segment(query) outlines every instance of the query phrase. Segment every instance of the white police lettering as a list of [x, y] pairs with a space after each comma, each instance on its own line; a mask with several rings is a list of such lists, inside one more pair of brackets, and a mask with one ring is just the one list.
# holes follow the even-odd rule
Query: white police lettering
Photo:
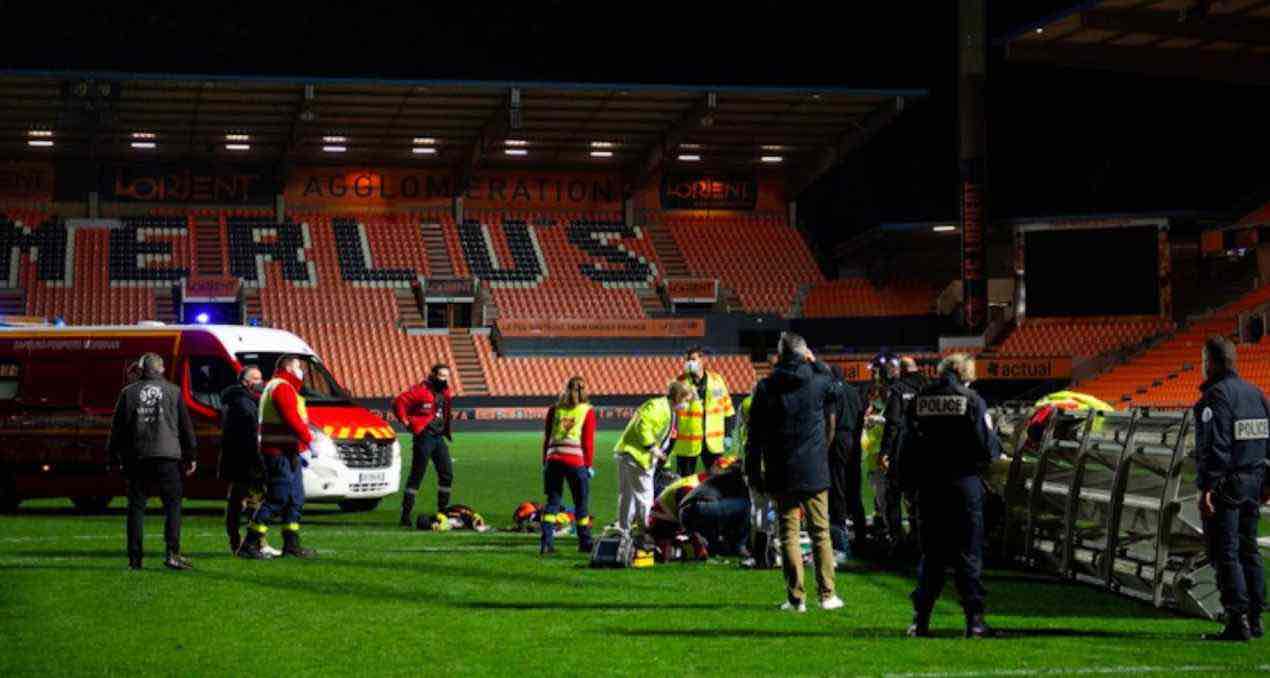
[[968, 407], [968, 398], [963, 396], [944, 395], [942, 396], [921, 396], [917, 397], [916, 411], [918, 416], [964, 416]]
[[1263, 419], [1253, 419], [1237, 420], [1235, 423], [1235, 440], [1240, 441], [1263, 440], [1270, 439], [1270, 420], [1262, 418]]

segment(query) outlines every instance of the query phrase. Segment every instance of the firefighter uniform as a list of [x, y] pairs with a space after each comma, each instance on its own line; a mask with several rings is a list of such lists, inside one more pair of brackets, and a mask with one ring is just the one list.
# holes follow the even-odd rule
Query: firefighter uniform
[[571, 408], [554, 406], [548, 411], [543, 453], [544, 484], [547, 497], [542, 519], [540, 553], [554, 552], [554, 538], [560, 515], [563, 511], [562, 498], [564, 484], [568, 484], [574, 501], [579, 551], [590, 552], [593, 545], [591, 529], [592, 519], [589, 513], [589, 482], [592, 472], [594, 453], [595, 413], [590, 403], [580, 403]]
[[954, 372], [945, 372], [940, 378], [917, 393], [909, 402], [906, 418], [905, 446], [898, 459], [902, 485], [916, 490], [922, 555], [916, 589], [912, 594], [915, 615], [910, 635], [928, 636], [930, 615], [944, 585], [946, 567], [951, 565], [966, 617], [968, 637], [991, 634], [983, 621], [985, 591], [981, 583], [984, 530], [984, 486], [980, 475], [1001, 452], [1000, 444], [992, 429], [986, 405], [981, 397], [960, 382]]
[[1205, 637], [1217, 640], [1247, 640], [1250, 635], [1260, 637], [1265, 594], [1262, 559], [1257, 541], [1268, 438], [1270, 434], [1270, 408], [1261, 392], [1231, 370], [1201, 385], [1202, 395], [1195, 406], [1197, 485], [1202, 494], [1211, 492], [1213, 511], [1203, 517], [1203, 527], [1225, 614], [1226, 628], [1222, 633]]
[[239, 554], [249, 558], [261, 558], [260, 547], [271, 521], [280, 521], [283, 525], [284, 546], [283, 555], [310, 557], [315, 553], [300, 546], [299, 530], [305, 499], [300, 456], [314, 439], [309, 427], [306, 403], [300, 392], [302, 382], [290, 372], [279, 370], [266, 386], [262, 394], [258, 411], [259, 421], [260, 448], [266, 471], [266, 495], [255, 517], [248, 526], [248, 535]]
[[690, 402], [687, 410], [682, 414], [672, 452], [680, 476], [688, 476], [695, 472], [698, 457], [702, 459], [704, 470], [708, 471], [718, 457], [726, 451], [727, 422], [735, 413], [728, 386], [722, 376], [715, 372], [708, 372], [700, 380], [690, 373], [682, 375], [679, 380], [695, 392], [698, 397]]

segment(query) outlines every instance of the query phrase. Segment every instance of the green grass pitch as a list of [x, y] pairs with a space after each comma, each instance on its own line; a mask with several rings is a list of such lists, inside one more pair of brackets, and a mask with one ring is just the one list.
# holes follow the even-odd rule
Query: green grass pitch
[[[561, 554], [545, 560], [537, 556], [536, 537], [518, 534], [424, 533], [396, 528], [397, 496], [372, 513], [342, 514], [330, 506], [311, 506], [305, 520], [305, 542], [322, 553], [315, 561], [244, 562], [228, 554], [218, 502], [187, 502], [184, 547], [197, 566], [191, 573], [172, 573], [161, 568], [162, 520], [155, 510], [146, 521], [148, 559], [143, 572], [127, 571], [121, 498], [107, 516], [74, 516], [65, 500], [27, 501], [19, 514], [0, 519], [0, 676], [383, 675], [884, 675], [1042, 675], [1072, 673], [1152, 675], [1240, 675], [1270, 670], [1264, 644], [1215, 646], [1195, 639], [1213, 626], [1078, 585], [1050, 582], [1019, 573], [991, 572], [988, 577], [990, 619], [1012, 638], [971, 642], [960, 638], [962, 620], [951, 586], [936, 611], [937, 640], [905, 640], [912, 578], [859, 566], [836, 576], [845, 610], [794, 615], [775, 610], [784, 595], [779, 571], [742, 571], [734, 561], [661, 565], [650, 570], [592, 571], [566, 538]], [[455, 445], [456, 501], [474, 506], [499, 528], [507, 527], [514, 505], [525, 499], [541, 500], [538, 435], [530, 433], [459, 433]], [[599, 525], [614, 518], [616, 481], [611, 454], [601, 453], [591, 497]], [[431, 471], [420, 496], [422, 508], [431, 508], [435, 478]], [[617, 434], [602, 433], [598, 445], [609, 451]]]

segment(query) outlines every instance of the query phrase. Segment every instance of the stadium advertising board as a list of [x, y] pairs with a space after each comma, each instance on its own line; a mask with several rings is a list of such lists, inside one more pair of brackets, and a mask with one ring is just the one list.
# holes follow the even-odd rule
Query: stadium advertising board
[[105, 166], [97, 179], [97, 191], [101, 200], [113, 202], [163, 202], [186, 203], [253, 204], [262, 205], [272, 203], [279, 186], [272, 173], [264, 168], [233, 165], [115, 164]]
[[980, 358], [976, 360], [977, 379], [986, 381], [1007, 380], [1035, 380], [1070, 379], [1072, 371], [1072, 359], [1068, 357], [1028, 357], [1026, 358]]
[[496, 327], [502, 336], [515, 338], [530, 337], [591, 338], [673, 338], [705, 336], [705, 323], [702, 318], [688, 319], [573, 319], [499, 320]]
[[661, 190], [661, 205], [663, 209], [705, 209], [753, 211], [756, 207], [759, 190], [757, 178], [752, 174], [704, 174], [667, 173], [662, 177]]
[[[455, 175], [447, 169], [374, 168], [360, 167], [299, 167], [289, 178], [285, 192], [288, 202], [312, 204], [352, 205], [431, 204], [443, 203], [458, 195]], [[577, 209], [612, 208], [622, 202], [621, 185], [616, 173], [558, 173], [523, 171], [491, 170], [474, 175], [462, 195], [466, 206], [520, 209]]]
[[0, 163], [0, 198], [42, 200], [52, 199], [53, 194], [54, 172], [52, 164], [36, 162], [14, 162], [12, 163]]
[[713, 304], [718, 300], [718, 279], [681, 279], [667, 279], [664, 284], [667, 296], [673, 303], [690, 303]]

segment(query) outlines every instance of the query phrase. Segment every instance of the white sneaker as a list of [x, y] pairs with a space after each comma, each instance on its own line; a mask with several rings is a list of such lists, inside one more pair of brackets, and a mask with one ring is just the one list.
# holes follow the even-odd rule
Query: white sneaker
[[841, 598], [835, 595], [821, 601], [821, 608], [824, 610], [836, 610], [844, 607], [844, 603]]
[[265, 555], [271, 558], [276, 558], [281, 556], [282, 552], [266, 543], [262, 543], [260, 547], [260, 552]]
[[801, 613], [806, 613], [806, 606], [805, 602], [799, 602], [796, 606], [788, 601], [782, 603], [779, 609], [782, 611], [789, 611]]

